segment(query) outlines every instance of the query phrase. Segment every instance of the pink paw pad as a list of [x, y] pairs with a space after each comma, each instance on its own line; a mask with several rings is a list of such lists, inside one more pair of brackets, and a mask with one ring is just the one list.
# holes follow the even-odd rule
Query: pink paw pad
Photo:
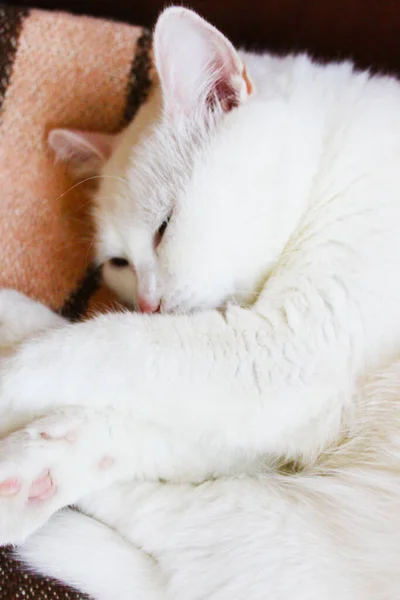
[[65, 440], [71, 443], [72, 443], [76, 442], [77, 438], [77, 436], [76, 432], [72, 431], [71, 432], [67, 432], [66, 434], [55, 435], [55, 434], [52, 435], [46, 432], [41, 432], [40, 435], [43, 439], [48, 440]]
[[11, 496], [16, 494], [20, 491], [21, 487], [21, 483], [18, 479], [12, 478], [14, 479], [8, 479], [0, 483], [0, 496]]
[[32, 484], [30, 488], [29, 495], [29, 500], [46, 500], [52, 497], [56, 491], [56, 487], [53, 480], [49, 469], [45, 469], [39, 476]]
[[111, 468], [115, 462], [115, 461], [112, 457], [106, 456], [102, 458], [99, 464], [99, 467], [101, 470], [105, 470]]

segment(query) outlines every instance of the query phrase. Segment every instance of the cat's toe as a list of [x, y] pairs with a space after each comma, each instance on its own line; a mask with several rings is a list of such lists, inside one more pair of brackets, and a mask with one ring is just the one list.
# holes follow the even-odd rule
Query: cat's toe
[[[0, 441], [0, 545], [20, 543], [49, 519], [54, 512], [68, 503], [68, 498], [58, 492], [58, 482], [64, 483], [68, 487], [72, 482], [71, 474], [66, 467], [69, 442], [65, 441], [65, 437], [54, 440], [47, 432], [46, 424], [38, 421], [35, 428], [32, 424], [28, 427], [12, 434]], [[42, 432], [46, 432], [46, 436], [41, 436]], [[50, 433], [54, 433], [50, 427]]]
[[21, 489], [21, 483], [19, 479], [15, 478], [10, 478], [0, 482], [0, 496], [12, 496], [18, 493]]
[[56, 486], [51, 473], [50, 469], [45, 468], [42, 472], [33, 482], [30, 487], [29, 492], [29, 500], [47, 500], [55, 494], [56, 490]]
[[14, 496], [19, 493], [26, 487], [28, 500], [46, 500], [50, 498], [54, 495], [56, 488], [50, 469], [44, 469], [30, 484], [29, 481], [25, 487], [22, 480], [16, 477], [11, 477], [0, 482], [0, 497], [5, 497]]
[[32, 533], [47, 521], [56, 510], [49, 504], [55, 496], [56, 489], [51, 478], [45, 477], [41, 474], [33, 480], [23, 477], [20, 472], [16, 477], [8, 477], [0, 482], [0, 545], [17, 544], [23, 542]]
[[108, 422], [103, 419], [99, 423], [83, 409], [72, 408], [58, 411], [31, 423], [26, 427], [13, 433], [0, 441], [0, 545], [20, 543], [50, 518], [54, 512], [67, 505], [75, 503], [86, 494], [108, 482], [113, 473], [114, 458], [104, 451], [107, 441]]
[[27, 428], [30, 432], [32, 436], [39, 435], [43, 439], [48, 441], [63, 440], [70, 443], [75, 443], [77, 440], [78, 432], [69, 426], [65, 426], [64, 424], [59, 424], [56, 422], [49, 425], [41, 431], [35, 427], [31, 429], [29, 427]]

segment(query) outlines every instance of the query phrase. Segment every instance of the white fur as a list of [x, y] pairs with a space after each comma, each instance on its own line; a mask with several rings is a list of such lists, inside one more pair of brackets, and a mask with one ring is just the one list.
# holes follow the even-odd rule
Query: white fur
[[[135, 546], [130, 556], [129, 544], [85, 517], [72, 516], [82, 524], [85, 547], [94, 554], [84, 569], [68, 530], [68, 515], [54, 517], [22, 546], [19, 554], [40, 570], [64, 579], [102, 600], [111, 597], [106, 580], [114, 577], [116, 599], [154, 598], [160, 586], [163, 599], [397, 600], [400, 587], [399, 487], [400, 483], [399, 363], [395, 361], [400, 348], [400, 86], [394, 79], [355, 72], [349, 63], [319, 66], [304, 56], [237, 55], [220, 34], [185, 9], [169, 9], [157, 24], [155, 46], [164, 102], [178, 89], [180, 94], [171, 114], [171, 104], [140, 137], [135, 123], [124, 133], [103, 172], [104, 178], [96, 197], [99, 263], [106, 262], [105, 275], [129, 302], [161, 307], [164, 313], [193, 313], [186, 315], [110, 314], [85, 323], [58, 327], [25, 344], [1, 363], [0, 412], [4, 432], [36, 415], [46, 415], [1, 442], [0, 481], [18, 475], [25, 483], [19, 495], [0, 498], [0, 542], [20, 542], [68, 501], [112, 528]], [[25, 500], [38, 467], [51, 468], [58, 489], [53, 499], [33, 505]], [[182, 52], [163, 53], [163, 42], [183, 28], [186, 46]], [[145, 584], [137, 547], [154, 558]], [[113, 275], [112, 257], [125, 257], [131, 265]], [[157, 230], [169, 214], [171, 218], [162, 239]], [[75, 445], [61, 439], [70, 430], [77, 435]], [[107, 456], [115, 459], [108, 469], [100, 468]], [[190, 64], [199, 68], [186, 80]], [[109, 536], [111, 559], [105, 561]], [[192, 97], [199, 80], [199, 98]]]
[[23, 548], [23, 558], [46, 572], [52, 564], [51, 570], [54, 577], [66, 580], [84, 592], [105, 600], [128, 599], [165, 600], [164, 585], [153, 559], [143, 552], [135, 548], [110, 528], [73, 510], [67, 509], [56, 514], [48, 525], [43, 527], [39, 535], [31, 537]]

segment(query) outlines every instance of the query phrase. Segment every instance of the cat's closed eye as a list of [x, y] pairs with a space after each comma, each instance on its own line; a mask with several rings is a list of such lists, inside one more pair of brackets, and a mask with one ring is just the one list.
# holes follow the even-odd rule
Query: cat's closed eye
[[160, 241], [165, 232], [169, 222], [171, 218], [171, 214], [169, 214], [167, 218], [163, 221], [159, 228], [157, 233]]
[[109, 261], [112, 266], [118, 268], [124, 268], [129, 266], [129, 261], [126, 259], [122, 257], [114, 257], [109, 260]]

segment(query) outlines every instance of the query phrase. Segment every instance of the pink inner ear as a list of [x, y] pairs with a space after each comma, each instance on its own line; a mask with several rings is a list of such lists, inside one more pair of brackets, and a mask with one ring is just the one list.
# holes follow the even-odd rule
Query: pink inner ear
[[218, 103], [224, 112], [228, 112], [240, 105], [240, 100], [236, 92], [232, 86], [228, 78], [221, 74], [221, 78], [217, 79], [206, 100], [207, 103], [212, 109], [214, 104]]
[[157, 22], [154, 37], [155, 57], [157, 69], [160, 76], [164, 100], [164, 107], [167, 113], [174, 117], [181, 115], [189, 115], [198, 108], [219, 104], [225, 112], [237, 106], [248, 97], [253, 90], [242, 60], [229, 40], [220, 32], [192, 11], [176, 7], [165, 10]]
[[104, 134], [95, 132], [64, 129], [55, 129], [50, 132], [48, 138], [48, 143], [60, 160], [68, 162], [68, 161], [85, 162], [94, 158], [104, 161], [109, 158], [114, 148], [116, 141], [116, 135]]
[[80, 132], [85, 138], [92, 148], [96, 148], [99, 153], [104, 159], [108, 159], [111, 155], [115, 146], [116, 140], [116, 135], [106, 134], [94, 132]]
[[217, 79], [213, 90], [207, 99], [207, 101], [211, 106], [217, 100], [224, 112], [228, 112], [234, 108], [240, 105], [240, 103], [253, 93], [254, 89], [253, 85], [247, 73], [246, 66], [243, 65], [241, 78], [244, 79], [240, 86], [243, 90], [236, 89], [229, 78], [229, 72], [225, 77], [221, 71], [221, 77]]

